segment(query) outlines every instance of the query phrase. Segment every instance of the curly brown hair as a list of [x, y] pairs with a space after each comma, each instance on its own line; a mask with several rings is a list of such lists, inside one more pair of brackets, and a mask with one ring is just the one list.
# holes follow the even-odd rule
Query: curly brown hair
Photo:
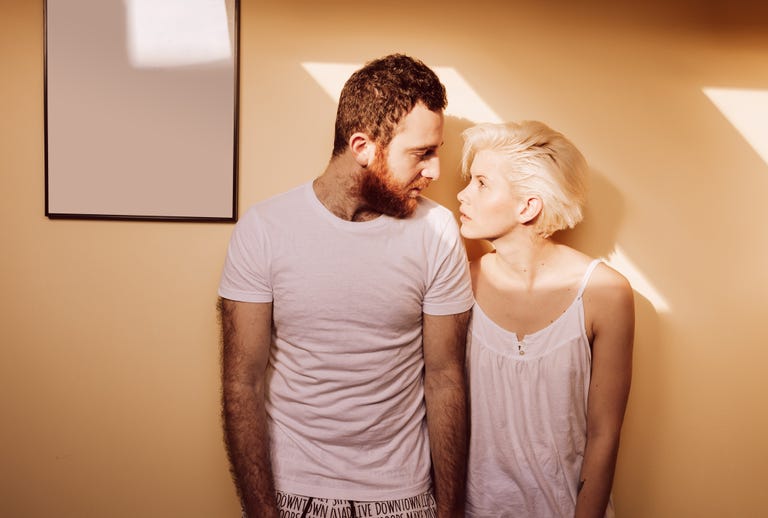
[[422, 102], [429, 110], [438, 111], [445, 109], [447, 102], [445, 88], [435, 73], [420, 60], [401, 54], [393, 54], [369, 62], [350, 77], [341, 91], [336, 118], [333, 156], [341, 155], [347, 148], [349, 138], [356, 132], [363, 132], [381, 146], [386, 147], [393, 138], [395, 129], [402, 118], [408, 114], [418, 102]]

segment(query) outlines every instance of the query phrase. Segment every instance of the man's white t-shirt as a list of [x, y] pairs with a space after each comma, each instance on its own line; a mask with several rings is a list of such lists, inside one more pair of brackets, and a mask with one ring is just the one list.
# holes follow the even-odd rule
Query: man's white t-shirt
[[455, 220], [449, 210], [423, 197], [413, 215], [402, 220], [384, 215], [367, 222], [347, 222], [330, 213], [315, 196], [311, 182], [253, 206], [234, 228], [218, 295], [236, 301], [273, 303], [273, 338], [267, 374], [267, 410], [276, 490], [309, 496], [367, 501], [402, 498], [420, 494], [430, 488], [430, 453], [426, 425], [423, 381], [422, 314], [447, 315], [468, 311], [473, 301], [465, 253]]

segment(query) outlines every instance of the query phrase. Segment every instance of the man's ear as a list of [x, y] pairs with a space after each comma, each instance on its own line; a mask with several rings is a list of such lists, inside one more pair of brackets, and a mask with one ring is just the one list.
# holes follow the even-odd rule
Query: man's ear
[[541, 198], [534, 196], [528, 196], [522, 198], [519, 206], [520, 222], [524, 224], [533, 221], [540, 213], [543, 207], [543, 204]]
[[365, 133], [357, 132], [352, 135], [349, 140], [349, 147], [357, 163], [362, 167], [368, 167], [375, 157], [376, 145]]

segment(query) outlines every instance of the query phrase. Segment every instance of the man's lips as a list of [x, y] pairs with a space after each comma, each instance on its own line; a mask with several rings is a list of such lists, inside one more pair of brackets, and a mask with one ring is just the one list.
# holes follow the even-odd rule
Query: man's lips
[[417, 182], [408, 187], [408, 194], [416, 196], [420, 195], [422, 190], [426, 188], [429, 184], [429, 180], [425, 181]]

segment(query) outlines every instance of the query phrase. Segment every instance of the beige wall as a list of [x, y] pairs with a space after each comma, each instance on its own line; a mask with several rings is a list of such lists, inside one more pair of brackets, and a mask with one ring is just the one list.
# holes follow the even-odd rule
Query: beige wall
[[[592, 201], [584, 227], [566, 238], [593, 255], [623, 252], [627, 273], [648, 283], [637, 291], [638, 321], [634, 379], [615, 487], [619, 517], [743, 517], [764, 515], [763, 487], [768, 469], [768, 384], [765, 373], [768, 360], [764, 326], [768, 312], [768, 236], [765, 229], [768, 165], [703, 94], [703, 87], [768, 89], [768, 16], [756, 10], [740, 11], [733, 2], [709, 2], [705, 10], [660, 2], [631, 10], [600, 3], [536, 2], [389, 2], [387, 7], [349, 2], [242, 1], [241, 208], [319, 174], [329, 155], [335, 103], [300, 66], [301, 62], [359, 62], [394, 50], [416, 55], [432, 65], [454, 67], [501, 119], [540, 118], [569, 135], [590, 159], [594, 172]], [[44, 216], [42, 0], [3, 0], [0, 9], [0, 238], [0, 515], [12, 517], [236, 516], [237, 510], [218, 425], [218, 349], [214, 303], [216, 286], [231, 225], [68, 221], [49, 221]], [[431, 188], [432, 196], [455, 209], [458, 132], [471, 122], [454, 118], [448, 120], [442, 180]]]

